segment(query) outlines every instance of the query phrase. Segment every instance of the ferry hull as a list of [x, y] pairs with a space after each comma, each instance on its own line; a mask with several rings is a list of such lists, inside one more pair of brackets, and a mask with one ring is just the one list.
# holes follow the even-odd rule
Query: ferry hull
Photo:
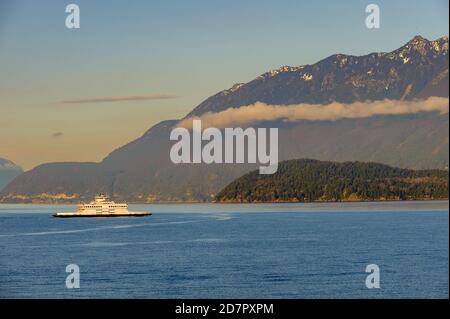
[[152, 215], [151, 213], [145, 212], [128, 212], [128, 213], [106, 214], [91, 214], [69, 213], [57, 213], [53, 214], [53, 217], [62, 218], [76, 218], [80, 217], [87, 218], [101, 218], [122, 217], [143, 217]]

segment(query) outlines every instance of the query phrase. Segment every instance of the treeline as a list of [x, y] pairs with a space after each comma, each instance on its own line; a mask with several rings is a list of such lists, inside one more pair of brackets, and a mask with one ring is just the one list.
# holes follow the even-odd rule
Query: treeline
[[448, 171], [440, 170], [413, 170], [397, 168], [377, 163], [349, 162], [339, 163], [305, 159], [280, 162], [277, 173], [270, 175], [261, 175], [258, 170], [249, 173], [235, 180], [217, 194], [216, 201], [223, 202], [301, 202], [324, 201], [358, 201], [448, 199], [448, 184], [449, 176]]

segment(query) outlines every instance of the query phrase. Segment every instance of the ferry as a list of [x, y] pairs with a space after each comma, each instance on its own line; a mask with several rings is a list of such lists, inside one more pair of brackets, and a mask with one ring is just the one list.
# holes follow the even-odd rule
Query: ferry
[[147, 212], [132, 212], [128, 211], [128, 205], [125, 203], [116, 203], [113, 201], [109, 201], [109, 200], [106, 194], [101, 193], [96, 196], [94, 200], [87, 204], [82, 203], [77, 205], [78, 210], [75, 212], [58, 212], [52, 215], [55, 217], [65, 218], [74, 217], [140, 217], [152, 215], [151, 213]]

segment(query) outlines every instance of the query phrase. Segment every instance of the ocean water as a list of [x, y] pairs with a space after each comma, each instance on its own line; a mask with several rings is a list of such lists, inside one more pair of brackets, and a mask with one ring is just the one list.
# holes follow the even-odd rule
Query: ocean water
[[[53, 212], [64, 210], [74, 210], [73, 206], [22, 205], [0, 205], [0, 298], [307, 298], [449, 298], [449, 286], [449, 202], [435, 202], [316, 204], [222, 205], [214, 204], [130, 205], [131, 210], [150, 210], [154, 215], [142, 218], [84, 219], [61, 219], [50, 217]], [[367, 264], [377, 264], [380, 270], [380, 289], [368, 289], [365, 284]], [[67, 264], [78, 264], [80, 271], [80, 289], [66, 289]]]

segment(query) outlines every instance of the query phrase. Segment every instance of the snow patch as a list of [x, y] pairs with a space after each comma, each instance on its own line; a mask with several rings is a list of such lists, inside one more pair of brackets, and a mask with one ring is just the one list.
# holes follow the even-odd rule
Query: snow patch
[[308, 81], [312, 80], [313, 79], [313, 75], [308, 73], [304, 73], [302, 77], [303, 80]]

